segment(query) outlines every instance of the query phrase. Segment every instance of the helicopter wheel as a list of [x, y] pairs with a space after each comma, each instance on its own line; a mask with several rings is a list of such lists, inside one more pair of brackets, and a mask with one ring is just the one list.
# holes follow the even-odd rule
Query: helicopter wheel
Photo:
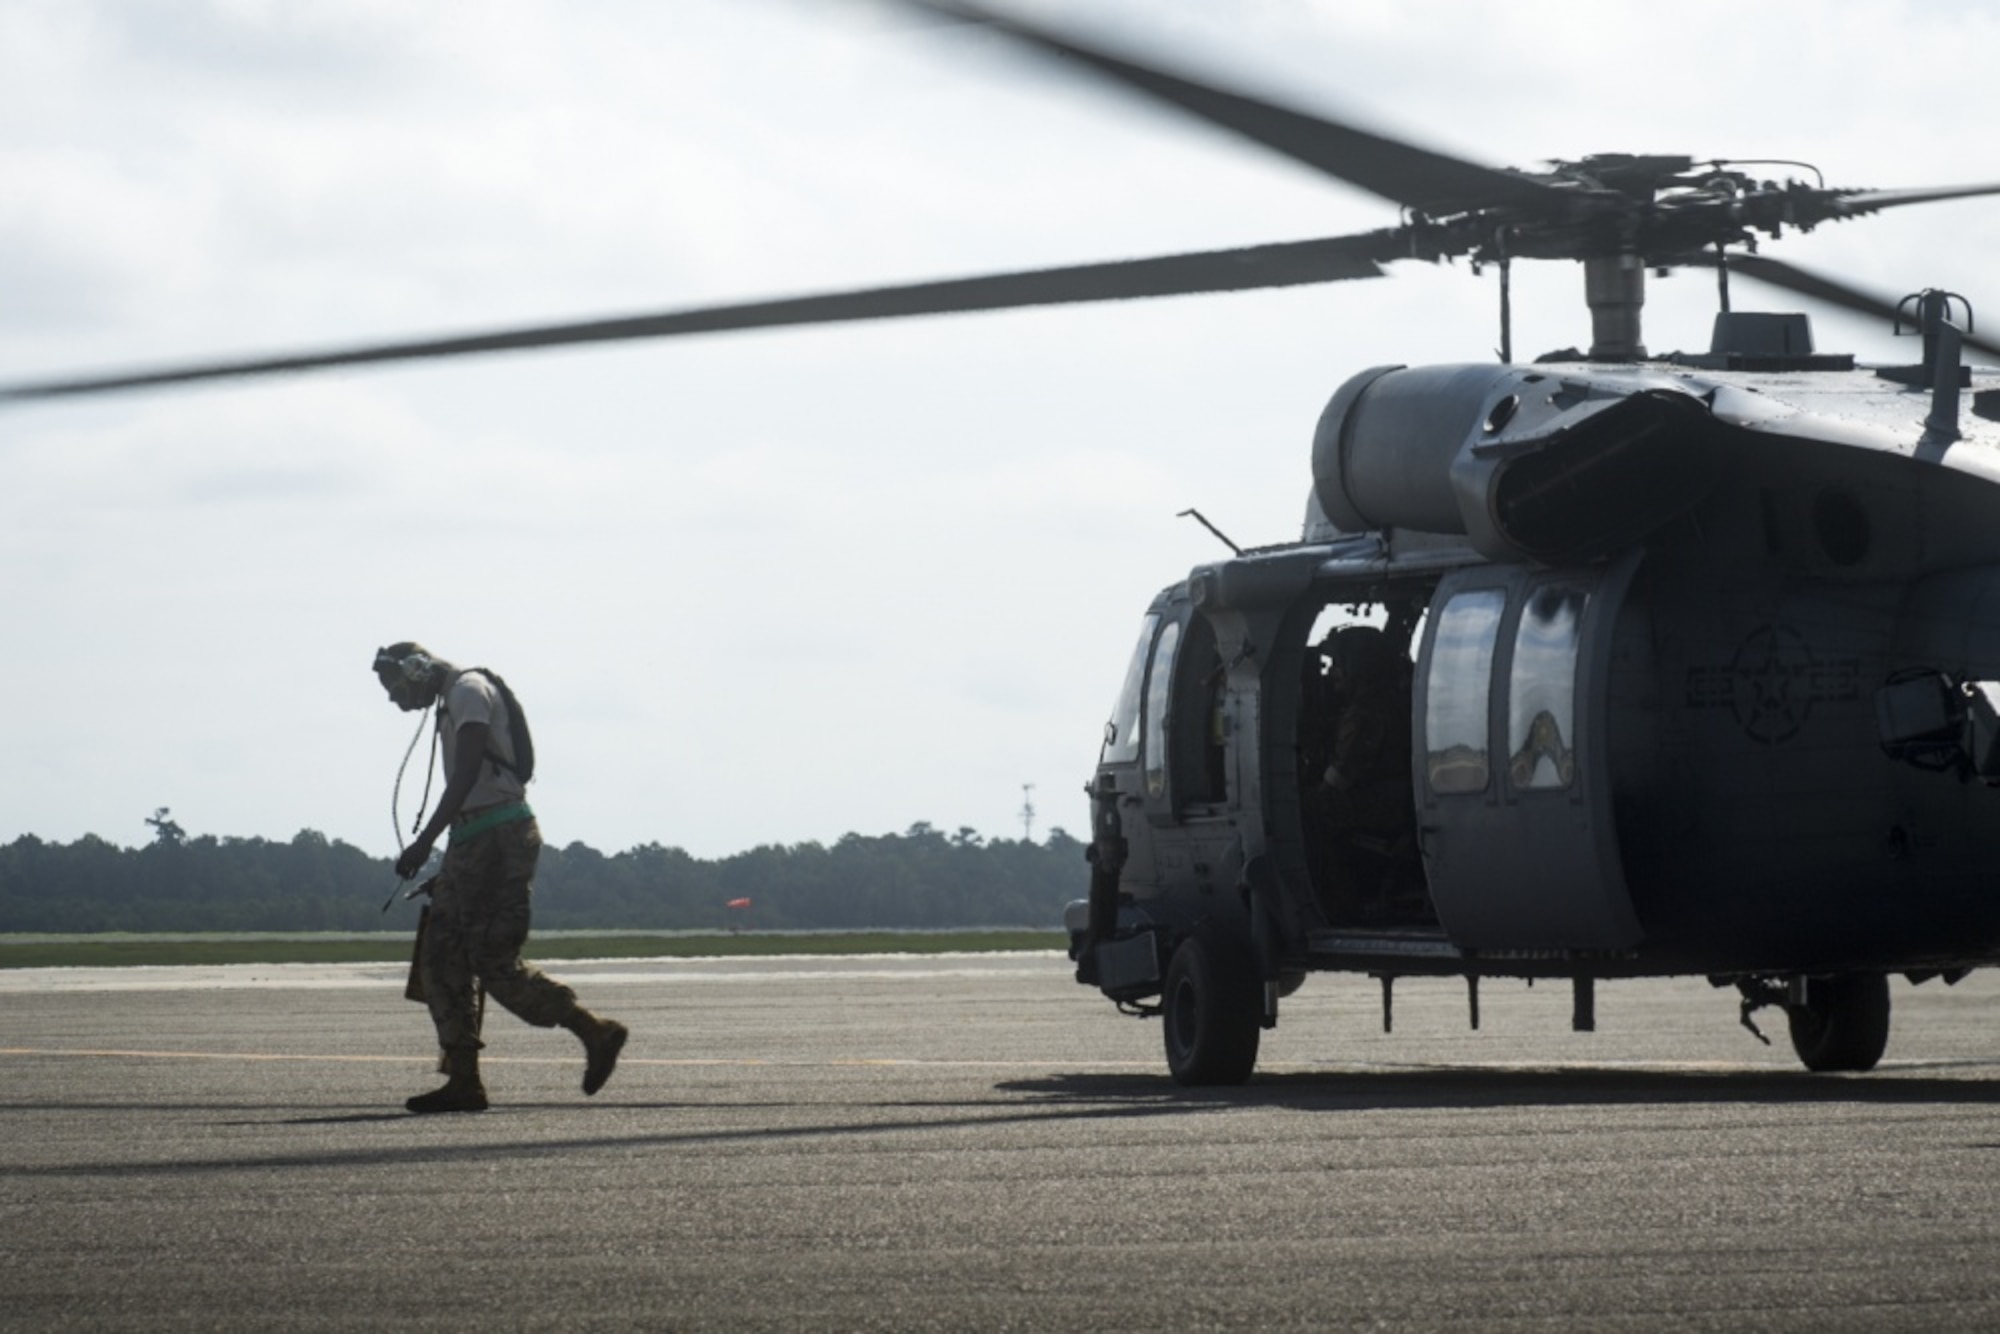
[[1165, 982], [1162, 1011], [1166, 1057], [1173, 1080], [1188, 1086], [1241, 1084], [1252, 1074], [1259, 1046], [1261, 989], [1247, 953], [1230, 938], [1209, 929], [1192, 934], [1174, 951]]
[[1887, 975], [1870, 973], [1809, 980], [1804, 1004], [1786, 1007], [1793, 1048], [1808, 1070], [1819, 1072], [1860, 1072], [1872, 1069], [1885, 1052], [1891, 1008]]

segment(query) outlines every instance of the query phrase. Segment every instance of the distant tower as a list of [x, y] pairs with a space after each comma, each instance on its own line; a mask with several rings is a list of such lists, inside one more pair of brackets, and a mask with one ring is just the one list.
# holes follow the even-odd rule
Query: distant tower
[[1032, 792], [1035, 785], [1031, 783], [1023, 783], [1024, 801], [1020, 813], [1024, 829], [1024, 841], [1032, 842], [1032, 828], [1036, 812], [1032, 800]]

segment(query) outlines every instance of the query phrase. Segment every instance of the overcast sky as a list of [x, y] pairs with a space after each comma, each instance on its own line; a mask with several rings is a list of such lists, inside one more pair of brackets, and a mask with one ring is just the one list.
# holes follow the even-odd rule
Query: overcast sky
[[[1496, 342], [1496, 284], [1457, 268], [1399, 265], [1390, 279], [1293, 291], [729, 336], [330, 374], [0, 410], [0, 836], [146, 842], [145, 816], [165, 804], [191, 833], [287, 838], [305, 826], [388, 854], [391, 785], [411, 729], [366, 671], [375, 647], [404, 637], [507, 675], [536, 724], [544, 834], [609, 850], [656, 841], [705, 855], [931, 824], [1018, 838], [1024, 784], [1034, 784], [1035, 830], [1088, 827], [1082, 789], [1145, 601], [1222, 547], [1177, 511], [1195, 505], [1244, 545], [1297, 536], [1315, 416], [1344, 377], [1374, 363], [1489, 359]], [[1339, 234], [1394, 224], [1394, 206], [1005, 45], [862, 0], [414, 3], [405, 0], [0, 0], [0, 378], [662, 309], [740, 298]], [[1078, 0], [1020, 7], [1140, 55], [1498, 166], [1609, 151], [1809, 159], [1836, 185], [1879, 188], [2000, 179], [1993, 8], [1973, 3], [1472, 4], [1440, 0]], [[1768, 252], [1890, 294], [1947, 285], [2000, 321], [2000, 201], [1919, 207], [1786, 240]], [[1588, 342], [1577, 265], [1517, 269], [1517, 351]], [[1651, 283], [1650, 347], [1705, 347], [1714, 283], [1694, 273]], [[1820, 318], [1820, 349], [1903, 356], [1881, 328]], [[1739, 304], [1793, 305], [1743, 283]]]

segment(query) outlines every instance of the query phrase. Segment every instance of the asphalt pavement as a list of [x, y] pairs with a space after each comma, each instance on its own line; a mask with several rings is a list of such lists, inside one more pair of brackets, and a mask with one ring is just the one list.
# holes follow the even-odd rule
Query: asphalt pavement
[[1596, 1033], [1572, 1034], [1567, 989], [1487, 982], [1472, 1032], [1462, 982], [1409, 980], [1397, 986], [1394, 1034], [1382, 1033], [1378, 988], [1366, 979], [1313, 977], [1290, 1001], [1248, 1086], [1188, 1092], [1165, 1079], [1158, 1022], [1121, 1018], [1053, 956], [590, 962], [553, 969], [635, 1033], [610, 1088], [586, 1100], [575, 1040], [489, 1014], [485, 1115], [411, 1118], [401, 1100], [438, 1083], [427, 1019], [401, 996], [401, 970], [373, 965], [0, 972], [0, 1326], [9, 1329], [1479, 1329], [2000, 1329], [2000, 979], [1895, 986], [1889, 1058], [1869, 1076], [1813, 1076], [1798, 1069], [1773, 1012], [1768, 1049], [1738, 1025], [1734, 995], [1695, 981], [1601, 983]]

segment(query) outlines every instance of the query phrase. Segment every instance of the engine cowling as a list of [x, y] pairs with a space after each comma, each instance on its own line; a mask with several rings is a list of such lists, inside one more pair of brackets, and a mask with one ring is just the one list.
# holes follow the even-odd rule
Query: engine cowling
[[1635, 543], [1704, 496], [1718, 476], [1722, 427], [1687, 386], [1668, 376], [1646, 371], [1562, 374], [1515, 366], [1460, 365], [1418, 368], [1376, 367], [1352, 377], [1338, 389], [1320, 418], [1313, 449], [1314, 499], [1328, 520], [1345, 533], [1397, 529], [1462, 536], [1488, 558], [1554, 564], [1597, 558]]

